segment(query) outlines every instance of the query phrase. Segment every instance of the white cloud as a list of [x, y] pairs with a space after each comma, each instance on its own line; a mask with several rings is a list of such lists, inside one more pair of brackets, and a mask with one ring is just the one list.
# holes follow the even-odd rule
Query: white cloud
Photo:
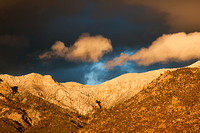
[[165, 63], [171, 61], [181, 62], [182, 61], [188, 61], [194, 59], [200, 59], [200, 32], [196, 32], [188, 34], [184, 33], [185, 32], [181, 32], [179, 33], [169, 34], [167, 35], [165, 34], [158, 38], [147, 48], [143, 48], [138, 51], [132, 55], [131, 56], [127, 54], [121, 54], [120, 57], [116, 57], [112, 60], [107, 62], [106, 64], [106, 68], [110, 69], [116, 66], [124, 65], [127, 61], [134, 61], [138, 64], [143, 66], [147, 66], [156, 63]]
[[51, 50], [46, 52], [39, 56], [40, 59], [51, 59], [57, 57], [63, 58], [67, 60], [75, 61], [94, 62], [98, 62], [103, 56], [105, 54], [112, 51], [112, 47], [111, 42], [110, 40], [100, 35], [95, 36], [91, 36], [88, 34], [82, 34], [76, 42], [70, 47], [66, 47], [63, 42], [59, 41], [56, 42], [51, 48]]

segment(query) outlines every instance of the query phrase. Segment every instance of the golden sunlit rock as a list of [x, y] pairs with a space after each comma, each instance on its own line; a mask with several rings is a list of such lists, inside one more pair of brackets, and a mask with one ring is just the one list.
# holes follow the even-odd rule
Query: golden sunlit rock
[[62, 83], [58, 83], [49, 75], [42, 76], [42, 75], [34, 73], [23, 76], [0, 75], [0, 117], [1, 129], [5, 131], [26, 132], [48, 132], [53, 131], [64, 132], [71, 131], [76, 132], [80, 131], [85, 132], [166, 132], [178, 132], [185, 131], [196, 132], [200, 131], [199, 123], [200, 87], [200, 72], [199, 63], [197, 62], [188, 67], [175, 69], [163, 69], [142, 73], [131, 73], [123, 75], [99, 85], [92, 86], [79, 84], [74, 82]]

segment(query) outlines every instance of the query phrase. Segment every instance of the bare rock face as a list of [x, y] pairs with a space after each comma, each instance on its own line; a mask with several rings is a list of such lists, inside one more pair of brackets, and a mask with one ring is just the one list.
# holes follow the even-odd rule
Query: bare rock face
[[[126, 131], [128, 124], [132, 122], [131, 127], [133, 131], [143, 132], [153, 129], [152, 131], [162, 131], [157, 128], [164, 128], [169, 127], [174, 128], [174, 124], [169, 125], [174, 122], [178, 122], [183, 119], [182, 117], [175, 120], [172, 120], [168, 123], [160, 124], [160, 117], [169, 116], [165, 119], [173, 118], [169, 114], [178, 108], [179, 114], [182, 110], [186, 112], [182, 116], [189, 112], [186, 110], [191, 108], [195, 105], [193, 112], [195, 114], [199, 109], [199, 103], [196, 104], [199, 98], [199, 69], [200, 63], [197, 62], [187, 68], [175, 69], [163, 69], [141, 73], [129, 73], [95, 86], [85, 85], [73, 82], [61, 83], [56, 82], [50, 75], [43, 76], [39, 74], [33, 73], [23, 76], [0, 75], [0, 131], [7, 132], [69, 132], [67, 131], [76, 132], [84, 127], [87, 127], [81, 131], [90, 131], [91, 128], [94, 131]], [[154, 115], [160, 114], [156, 118], [159, 122], [155, 125], [151, 117], [152, 111]], [[188, 108], [182, 106], [182, 104], [188, 104], [190, 101], [192, 106], [188, 105]], [[165, 107], [163, 99], [168, 101]], [[186, 116], [189, 121], [190, 119], [190, 114]], [[172, 116], [176, 116], [177, 112], [174, 112]], [[194, 125], [196, 120], [196, 115], [194, 115], [195, 118]], [[113, 127], [113, 121], [116, 122]], [[146, 123], [149, 126], [142, 125]], [[144, 111], [149, 113], [143, 114]], [[154, 109], [155, 102], [157, 104]], [[160, 110], [163, 105], [164, 107]], [[164, 116], [162, 110], [165, 114]], [[110, 127], [107, 126], [108, 123]]]
[[42, 76], [42, 75], [34, 73], [29, 74], [24, 76], [20, 76], [0, 75], [0, 78], [8, 82], [12, 86], [18, 86], [18, 92], [21, 94], [28, 92], [32, 94], [42, 98], [63, 108], [67, 108], [74, 112], [77, 112], [83, 115], [86, 115], [93, 112], [97, 108], [110, 108], [116, 105], [129, 99], [140, 91], [141, 91], [144, 86], [149, 83], [156, 78], [162, 73], [168, 69], [162, 69], [160, 70], [152, 71], [144, 73], [132, 73], [126, 74], [111, 80], [99, 85], [94, 86], [84, 85], [77, 83], [72, 82], [66, 83], [59, 83], [53, 80], [53, 78], [49, 75]]
[[[142, 73], [131, 73], [125, 74], [116, 78], [95, 86], [83, 85], [75, 82], [61, 83], [56, 82], [50, 75], [43, 76], [39, 74], [33, 73], [23, 76], [0, 75], [0, 79], [5, 80], [4, 86], [6, 86], [6, 82], [10, 83], [11, 88], [16, 92], [19, 92], [19, 94], [23, 94], [27, 92], [44, 99], [61, 107], [71, 110], [71, 111], [80, 113], [82, 115], [86, 115], [94, 112], [94, 110], [100, 108], [104, 108], [108, 109], [131, 98], [139, 92], [148, 84], [158, 77], [163, 73], [169, 70], [172, 71], [177, 69], [162, 69], [158, 70]], [[195, 67], [200, 66], [199, 61], [188, 67]], [[9, 90], [0, 89], [5, 93]], [[12, 88], [13, 87], [18, 87], [16, 88]]]
[[53, 79], [50, 75], [47, 75], [43, 76], [39, 74], [33, 73], [23, 76], [0, 75], [0, 78], [6, 81], [12, 86], [17, 86], [18, 88], [18, 92], [21, 94], [28, 92], [32, 94], [42, 98], [50, 102], [60, 106], [64, 108], [70, 109], [71, 111], [78, 112], [83, 115], [85, 115], [90, 112], [92, 112], [95, 105], [96, 104], [93, 99], [91, 99], [93, 94], [89, 94], [91, 93], [88, 89], [90, 88], [84, 88], [83, 85], [79, 86], [64, 85], [56, 82]]
[[144, 73], [130, 73], [122, 75], [116, 78], [99, 85], [93, 86], [93, 89], [96, 90], [96, 93], [95, 93], [98, 100], [102, 102], [101, 103], [102, 107], [107, 108], [107, 109], [112, 107], [129, 99], [142, 90], [146, 85], [166, 71], [170, 69], [161, 69], [159, 70], [151, 71]]
[[16, 133], [29, 132], [29, 133], [36, 132], [48, 133], [49, 132], [60, 132], [58, 133], [65, 132], [75, 132], [84, 125], [84, 119], [82, 123], [82, 121], [79, 115], [71, 112], [71, 111], [62, 108], [43, 99], [33, 95], [29, 93], [28, 92], [23, 94], [15, 93], [15, 95], [12, 91], [10, 94], [8, 93], [4, 96], [1, 92], [0, 95], [0, 132], [4, 133], [7, 132], [12, 132]]
[[1, 78], [0, 80], [0, 93], [4, 95], [8, 94], [12, 92], [12, 90], [10, 86], [7, 82], [2, 80]]

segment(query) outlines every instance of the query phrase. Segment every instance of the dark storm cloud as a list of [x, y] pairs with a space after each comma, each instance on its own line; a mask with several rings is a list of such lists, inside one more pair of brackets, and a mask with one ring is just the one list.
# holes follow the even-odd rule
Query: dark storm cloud
[[190, 32], [200, 30], [200, 13], [199, 15], [200, 10], [199, 5], [200, 5], [200, 1], [198, 0], [156, 0], [150, 0], [152, 1], [146, 0], [120, 0], [123, 2], [129, 5], [142, 5], [147, 6], [156, 10], [158, 11], [156, 12], [164, 12], [168, 14], [168, 19], [167, 17], [166, 22], [171, 26], [171, 30], [174, 31], [186, 31]]
[[29, 42], [26, 38], [22, 36], [8, 35], [4, 35], [0, 36], [0, 45], [9, 46], [7, 47], [21, 48], [28, 47], [29, 46]]
[[[128, 49], [128, 50], [133, 51], [142, 47], [148, 47], [155, 39], [163, 34], [167, 34], [173, 31], [177, 32], [187, 30], [186, 32], [189, 32], [195, 29], [199, 29], [199, 14], [198, 1], [191, 0], [191, 2], [184, 0], [180, 2], [170, 0], [169, 3], [162, 0], [162, 2], [156, 0], [150, 2], [146, 0], [142, 1], [116, 0], [61, 0], [57, 1], [51, 0], [20, 0], [16, 1], [12, 0], [0, 0], [0, 59], [1, 63], [0, 68], [0, 73], [19, 74], [24, 74], [32, 72], [36, 72], [44, 74], [51, 74], [57, 81], [77, 81], [82, 83], [86, 83], [86, 79], [90, 77], [94, 71], [98, 69], [98, 65], [91, 63], [73, 63], [61, 59], [44, 63], [38, 59], [38, 55], [41, 55], [45, 50], [47, 51], [56, 40], [59, 40], [66, 44], [66, 47], [70, 47], [82, 33], [90, 33], [92, 36], [100, 34], [112, 41], [113, 48], [113, 52], [106, 55], [104, 57], [100, 62], [104, 62], [108, 59], [111, 59]], [[129, 72], [150, 70], [152, 68], [156, 68], [155, 65], [150, 68], [137, 68], [134, 63], [129, 63], [124, 66], [116, 68], [103, 74], [99, 74], [99, 81], [104, 81], [124, 73]], [[135, 70], [125, 71], [127, 67], [130, 68], [134, 66]]]
[[44, 28], [48, 28], [48, 23], [49, 23], [54, 19], [60, 16], [64, 16], [66, 15], [68, 16], [77, 14], [87, 5], [87, 1], [81, 1], [75, 0], [71, 1], [71, 0], [60, 1], [46, 0], [28, 0], [30, 1], [22, 0], [15, 1], [11, 0], [8, 0], [4, 1], [0, 1], [0, 26], [1, 24], [0, 34], [21, 34], [32, 35], [40, 32], [44, 32]]
[[143, 46], [147, 46], [151, 42], [153, 38], [157, 38], [160, 34], [168, 32], [169, 28], [166, 22], [167, 14], [164, 12], [159, 12], [156, 10], [152, 8], [148, 7], [144, 5], [129, 5], [119, 0], [113, 1], [115, 0], [110, 0], [112, 1], [97, 1], [94, 5], [95, 7], [91, 15], [97, 21], [95, 25], [96, 25], [95, 29], [99, 29], [96, 27], [105, 27], [98, 31], [106, 30], [104, 32], [104, 33], [106, 37], [111, 38], [113, 45], [117, 45], [118, 47], [123, 45], [126, 47], [135, 48]]
[[[19, 0], [17, 2], [9, 0], [7, 1], [1, 1], [0, 16], [0, 24], [5, 26], [1, 27], [0, 32], [4, 34], [24, 34], [29, 37], [31, 41], [35, 43], [33, 47], [42, 46], [35, 40], [39, 40], [43, 43], [42, 47], [51, 45], [50, 43], [54, 42], [60, 38], [65, 41], [69, 41], [73, 40], [82, 33], [88, 32], [92, 34], [100, 34], [104, 35], [109, 38], [111, 38], [115, 45], [121, 45], [122, 43], [129, 46], [134, 47], [133, 45], [141, 45], [142, 40], [145, 44], [147, 39], [143, 39], [148, 37], [149, 39], [158, 37], [160, 33], [167, 29], [165, 22], [165, 18], [164, 14], [155, 11], [149, 8], [142, 6], [132, 6], [125, 4], [119, 0], [113, 1], [105, 1], [99, 0], [91, 2], [88, 0], [72, 0], [60, 1], [56, 2], [52, 0], [46, 1], [48, 0], [38, 1], [40, 0], [32, 1]], [[48, 42], [49, 38], [56, 39]], [[54, 29], [53, 24], [56, 24]], [[69, 35], [69, 37], [65, 36]], [[57, 22], [62, 21], [64, 22]]]
[[0, 59], [1, 63], [0, 68], [0, 73], [21, 74], [26, 71], [26, 72], [30, 69], [35, 67], [38, 62], [34, 59], [38, 50], [46, 46], [51, 45], [49, 42], [55, 41], [53, 37], [48, 35], [47, 28], [48, 30], [48, 24], [53, 20], [60, 16], [65, 16], [63, 15], [72, 16], [77, 14], [87, 5], [87, 1], [76, 1], [78, 0], [70, 1], [69, 0], [63, 1], [58, 1], [56, 2], [52, 0], [36, 0], [32, 1], [32, 0], [28, 1], [22, 0], [15, 1], [11, 0], [4, 1], [0, 1]]
[[19, 72], [24, 63], [24, 62], [21, 61], [21, 59], [25, 60], [23, 59], [27, 58], [23, 55], [25, 50], [28, 49], [30, 44], [29, 43], [28, 39], [23, 36], [9, 35], [4, 35], [0, 36], [0, 63], [1, 61], [0, 70], [1, 70], [0, 73], [7, 72], [5, 73], [17, 71]]

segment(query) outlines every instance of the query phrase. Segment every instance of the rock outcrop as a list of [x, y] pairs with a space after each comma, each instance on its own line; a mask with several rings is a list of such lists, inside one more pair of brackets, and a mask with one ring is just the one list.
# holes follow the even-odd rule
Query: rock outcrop
[[7, 82], [2, 80], [1, 78], [0, 80], [0, 93], [4, 95], [8, 94], [12, 92], [12, 90], [10, 86]]
[[42, 76], [42, 75], [34, 73], [33, 73], [23, 76], [22, 76], [0, 75], [0, 78], [5, 81], [7, 81], [12, 87], [17, 85], [19, 94], [30, 93], [41, 98], [57, 105], [63, 108], [65, 108], [75, 112], [79, 112], [80, 114], [85, 115], [90, 112], [92, 112], [95, 106], [97, 106], [94, 99], [92, 99], [93, 97], [92, 91], [89, 91], [90, 87], [84, 87], [84, 85], [77, 84], [71, 85], [73, 84], [61, 84], [57, 82], [49, 75]]
[[[61, 133], [62, 132], [76, 132], [85, 125], [84, 118], [83, 118], [78, 114], [71, 112], [70, 110], [64, 109], [43, 99], [28, 92], [24, 93], [14, 93], [10, 88], [8, 83], [7, 82], [3, 89], [7, 90], [6, 88], [7, 86], [10, 90], [3, 94], [1, 90], [0, 97], [0, 132], [3, 133], [10, 133], [15, 132], [13, 133], [32, 132], [43, 132], [41, 133], [57, 132]], [[2, 82], [0, 84], [2, 86], [6, 83]]]

